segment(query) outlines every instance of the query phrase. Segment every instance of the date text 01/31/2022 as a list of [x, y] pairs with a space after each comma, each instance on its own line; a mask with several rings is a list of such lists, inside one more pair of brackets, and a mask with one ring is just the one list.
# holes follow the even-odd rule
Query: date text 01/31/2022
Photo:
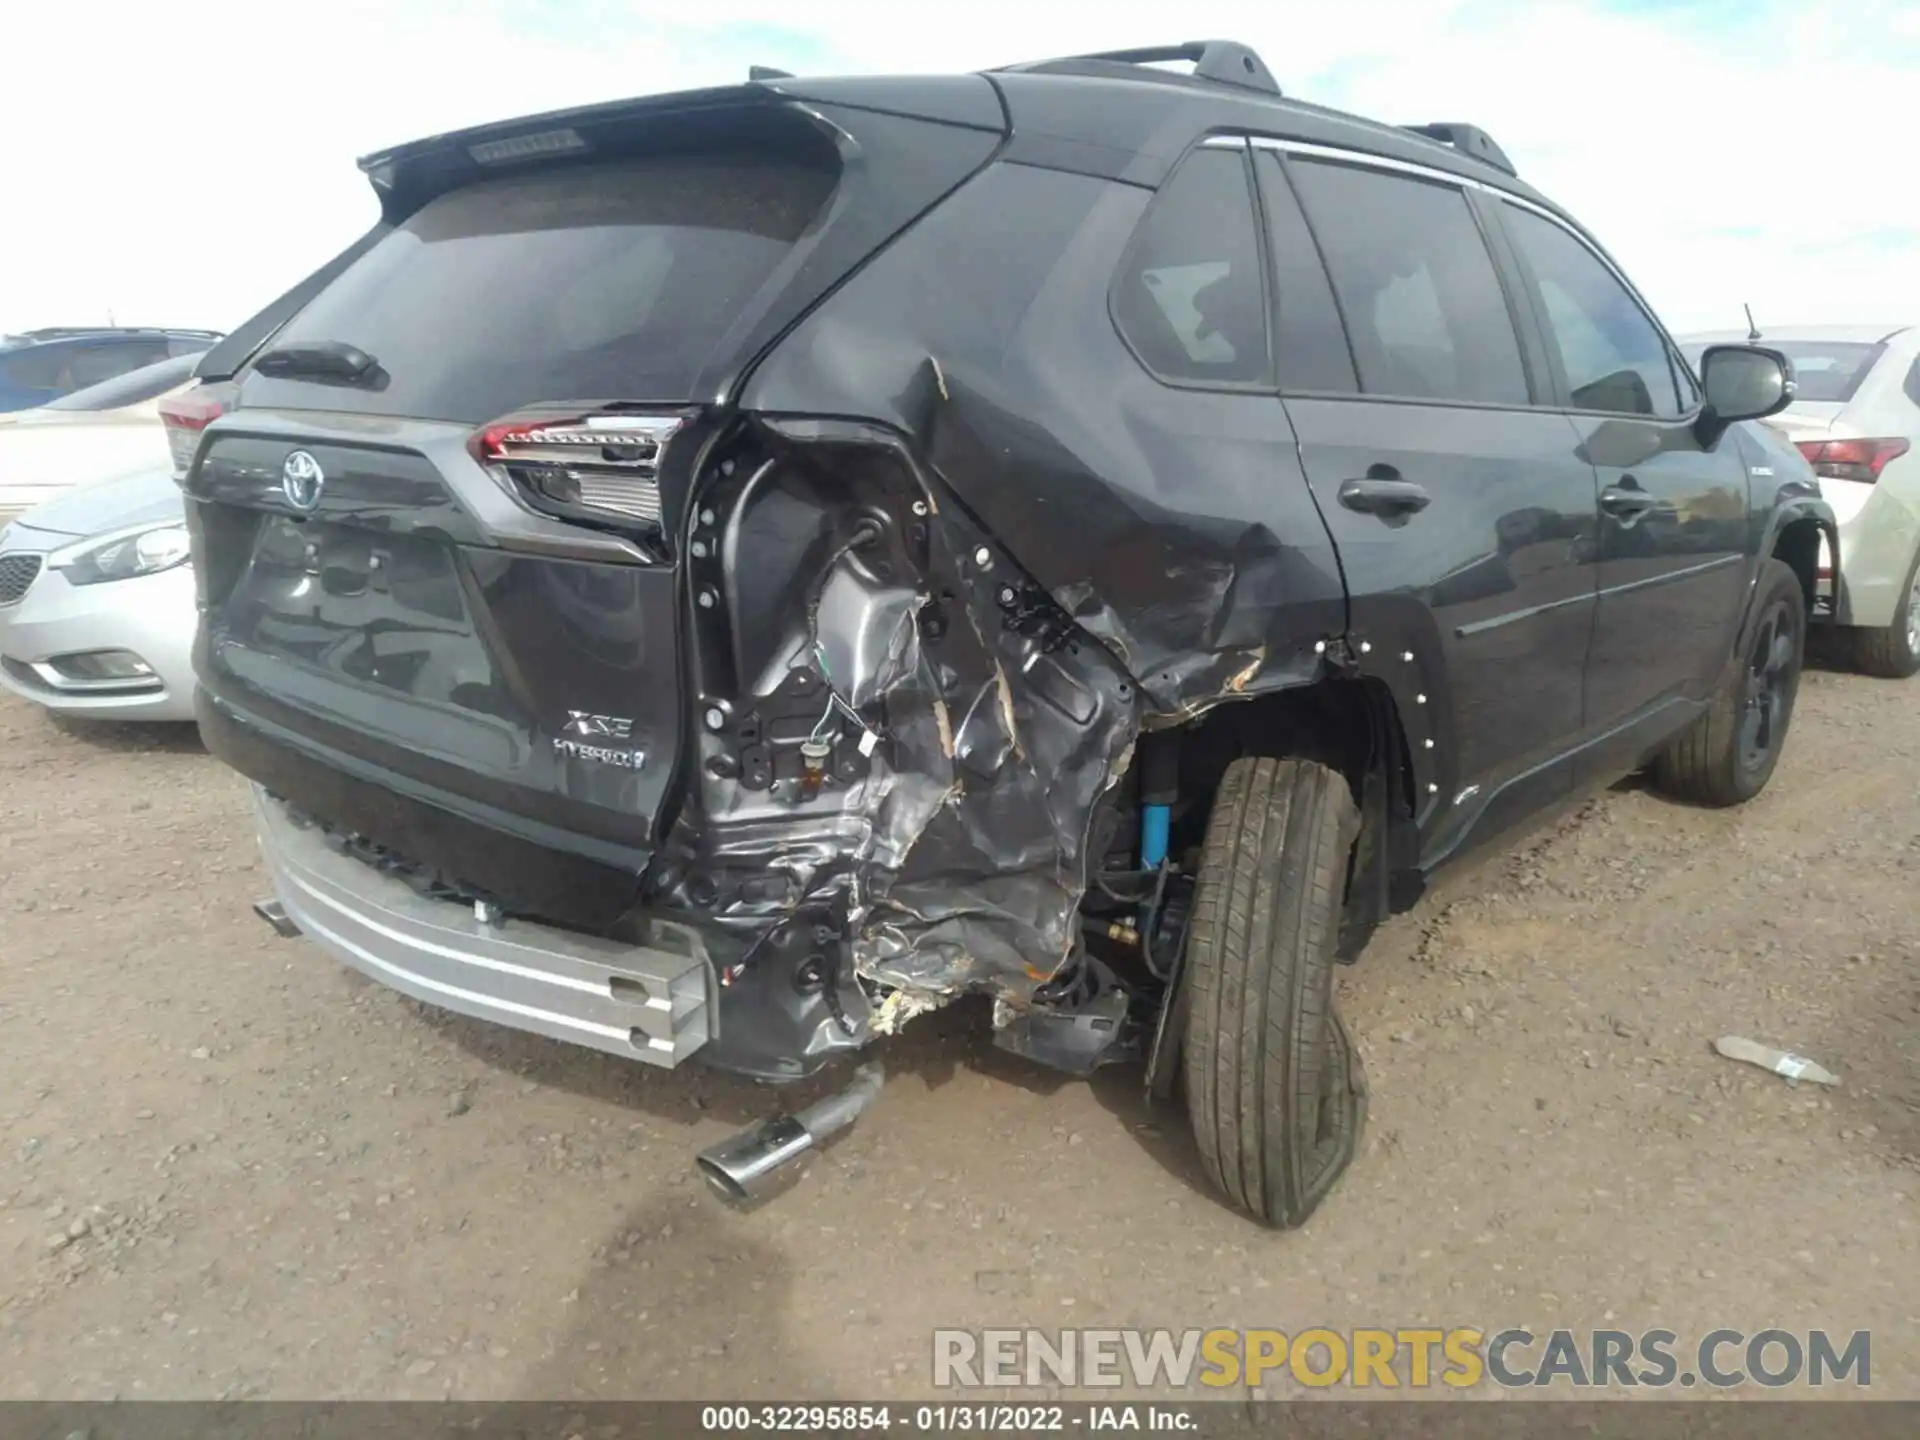
[[945, 1404], [902, 1406], [874, 1405], [725, 1405], [702, 1407], [701, 1430], [712, 1433], [742, 1433], [760, 1431], [807, 1433], [862, 1432], [900, 1428], [909, 1432], [948, 1433], [1001, 1432], [1019, 1434], [1076, 1430], [1190, 1432], [1199, 1426], [1189, 1409], [1164, 1405], [1105, 1404], [1071, 1408], [1059, 1405]]

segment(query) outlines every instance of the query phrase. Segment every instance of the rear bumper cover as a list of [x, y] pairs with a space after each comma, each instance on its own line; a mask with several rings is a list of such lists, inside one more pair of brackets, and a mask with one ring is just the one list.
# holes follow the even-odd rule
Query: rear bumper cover
[[1905, 496], [1898, 477], [1883, 475], [1881, 483], [1873, 486], [1840, 480], [1822, 479], [1822, 492], [1838, 516], [1843, 578], [1850, 609], [1846, 620], [1855, 626], [1876, 628], [1904, 622], [1909, 574], [1920, 539], [1920, 514]]
[[461, 1014], [669, 1068], [683, 1061], [711, 1038], [715, 1013], [714, 970], [698, 932], [670, 922], [656, 922], [648, 945], [628, 944], [520, 920], [491, 925], [460, 903], [422, 896], [405, 882], [332, 848], [323, 832], [296, 821], [282, 804], [255, 787], [260, 846], [278, 899], [300, 930], [338, 960], [417, 1000]]

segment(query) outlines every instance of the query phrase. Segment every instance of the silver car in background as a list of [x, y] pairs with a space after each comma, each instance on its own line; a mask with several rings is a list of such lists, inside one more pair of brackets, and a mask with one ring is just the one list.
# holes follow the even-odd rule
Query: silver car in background
[[117, 720], [182, 721], [194, 718], [191, 654], [195, 625], [195, 592], [181, 496], [168, 465], [144, 473], [79, 488], [31, 509], [0, 530], [0, 685], [57, 713]]
[[[1789, 436], [1813, 467], [1839, 523], [1842, 576], [1855, 666], [1869, 674], [1900, 679], [1920, 671], [1920, 326], [1871, 325], [1771, 327], [1757, 343], [1783, 352], [1793, 362], [1799, 388], [1793, 405], [1765, 422]], [[1746, 330], [1686, 336], [1681, 346], [1697, 370], [1703, 349], [1715, 343], [1750, 343]], [[1831, 564], [1823, 549], [1820, 565]]]

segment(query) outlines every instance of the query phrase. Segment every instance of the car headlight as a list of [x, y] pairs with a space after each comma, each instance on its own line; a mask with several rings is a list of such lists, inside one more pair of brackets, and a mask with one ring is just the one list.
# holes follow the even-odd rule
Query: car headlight
[[48, 557], [48, 568], [62, 571], [70, 584], [85, 585], [133, 578], [163, 571], [181, 564], [190, 556], [190, 546], [185, 526], [175, 523], [123, 532], [102, 539], [95, 536], [56, 552]]

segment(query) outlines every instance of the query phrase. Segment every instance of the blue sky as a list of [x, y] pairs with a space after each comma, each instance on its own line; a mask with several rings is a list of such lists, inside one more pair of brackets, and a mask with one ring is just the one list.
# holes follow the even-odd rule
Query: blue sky
[[1732, 0], [1249, 0], [1168, 6], [1135, 0], [908, 7], [851, 0], [705, 0], [701, 5], [638, 0], [200, 0], [186, 6], [104, 0], [90, 5], [18, 5], [6, 23], [12, 65], [0, 86], [0, 135], [8, 136], [8, 235], [0, 279], [0, 329], [107, 320], [230, 327], [357, 234], [374, 213], [355, 155], [445, 128], [584, 101], [739, 80], [752, 62], [812, 73], [965, 69], [1082, 50], [1222, 34], [1254, 44], [1291, 94], [1391, 121], [1469, 120], [1491, 131], [1529, 180], [1576, 212], [1618, 257], [1674, 329], [1734, 325], [1748, 301], [1764, 323], [1920, 321], [1920, 193], [1901, 164], [1920, 86], [1920, 0], [1849, 0], [1847, 7]]

